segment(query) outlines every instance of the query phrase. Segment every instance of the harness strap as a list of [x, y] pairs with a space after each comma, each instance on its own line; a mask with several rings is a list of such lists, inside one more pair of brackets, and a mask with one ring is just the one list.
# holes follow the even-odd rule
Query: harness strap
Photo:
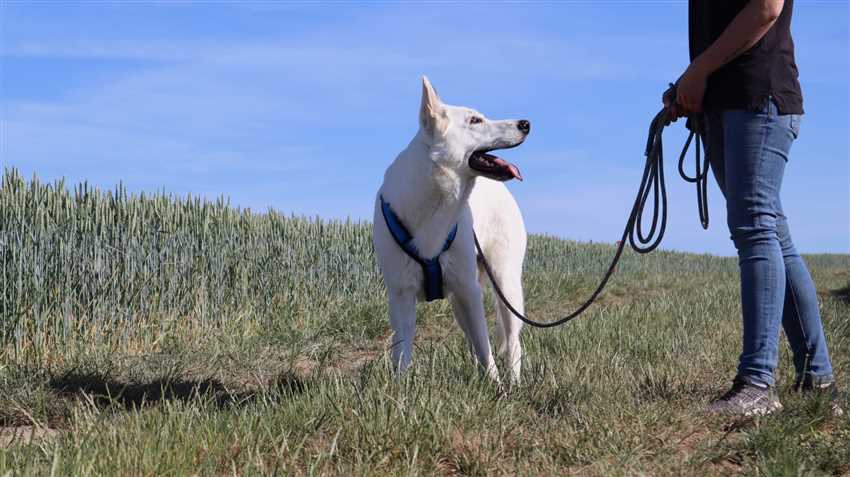
[[458, 225], [453, 226], [440, 252], [437, 256], [427, 259], [421, 257], [420, 253], [414, 244], [412, 236], [382, 196], [380, 196], [382, 213], [386, 224], [394, 240], [407, 255], [421, 266], [423, 271], [426, 301], [431, 301], [444, 298], [443, 288], [442, 269], [439, 260], [440, 255], [451, 247], [457, 233]]

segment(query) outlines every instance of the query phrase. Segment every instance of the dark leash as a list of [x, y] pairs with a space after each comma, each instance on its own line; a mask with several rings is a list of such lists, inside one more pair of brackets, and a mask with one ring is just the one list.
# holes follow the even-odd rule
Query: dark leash
[[[661, 108], [650, 124], [645, 152], [646, 160], [640, 186], [624, 230], [611, 263], [598, 286], [588, 299], [572, 313], [557, 320], [549, 322], [539, 322], [530, 319], [516, 309], [504, 295], [484, 254], [477, 237], [473, 231], [474, 242], [481, 261], [497, 295], [502, 302], [518, 319], [531, 326], [542, 328], [549, 328], [561, 325], [577, 317], [593, 304], [601, 293], [613, 274], [624, 250], [627, 239], [633, 250], [642, 254], [649, 253], [658, 247], [665, 233], [667, 222], [667, 196], [663, 166], [663, 155], [662, 134], [664, 129], [670, 122], [669, 114], [672, 106]], [[697, 114], [688, 118], [687, 123], [690, 134], [680, 154], [678, 168], [680, 176], [687, 182], [696, 184], [698, 212], [701, 224], [704, 229], [708, 229], [709, 221], [707, 191], [709, 164], [707, 158], [701, 157], [701, 135], [704, 131], [704, 119]], [[685, 155], [694, 141], [696, 170], [694, 176], [688, 176], [684, 169]], [[645, 235], [642, 219], [650, 195], [652, 195], [652, 219], [649, 231]], [[669, 92], [675, 99], [675, 86], [671, 84]]]

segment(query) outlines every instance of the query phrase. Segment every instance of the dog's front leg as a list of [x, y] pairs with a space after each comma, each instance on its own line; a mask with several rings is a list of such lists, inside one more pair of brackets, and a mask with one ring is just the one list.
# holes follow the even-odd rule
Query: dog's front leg
[[413, 343], [416, 327], [416, 305], [414, 292], [406, 291], [389, 291], [389, 304], [390, 324], [394, 331], [391, 352], [393, 367], [396, 373], [402, 373], [410, 366], [412, 359]]
[[451, 295], [451, 301], [455, 318], [465, 335], [478, 363], [486, 374], [499, 385], [500, 383], [499, 375], [492, 355], [483, 305], [481, 289], [476, 281]]

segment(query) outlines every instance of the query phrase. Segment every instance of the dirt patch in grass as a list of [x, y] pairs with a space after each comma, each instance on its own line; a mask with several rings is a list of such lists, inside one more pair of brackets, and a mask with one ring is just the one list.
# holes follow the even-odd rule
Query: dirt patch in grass
[[338, 354], [326, 371], [340, 371], [347, 374], [356, 372], [365, 366], [370, 362], [380, 358], [383, 353], [388, 350], [392, 336], [392, 332], [387, 324], [387, 330], [381, 337], [364, 343], [359, 346], [342, 348], [338, 350]]
[[61, 432], [55, 429], [36, 426], [14, 426], [12, 427], [0, 427], [0, 448], [6, 448], [16, 444], [27, 445], [47, 440], [56, 437]]
[[334, 363], [332, 367], [333, 369], [348, 373], [355, 372], [364, 366], [369, 362], [377, 358], [380, 354], [378, 350], [374, 349], [354, 349], [341, 352], [339, 358]]
[[472, 434], [455, 431], [450, 438], [450, 446], [445, 455], [437, 459], [436, 468], [441, 475], [449, 476], [472, 475], [487, 475], [487, 468], [481, 460], [482, 451], [481, 450], [482, 445], [480, 436], [476, 434]]

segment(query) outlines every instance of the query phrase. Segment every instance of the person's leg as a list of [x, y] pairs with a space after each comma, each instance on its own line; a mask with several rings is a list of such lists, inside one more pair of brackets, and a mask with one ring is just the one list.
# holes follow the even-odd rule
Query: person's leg
[[[777, 202], [777, 227], [786, 273], [786, 282], [782, 323], [794, 356], [794, 362], [797, 375], [795, 388], [805, 383], [810, 387], [833, 382], [833, 372], [820, 316], [815, 286], [805, 263], [793, 244], [787, 220], [782, 210], [781, 202]], [[799, 118], [792, 118], [792, 131], [795, 137], [798, 132]]]
[[[706, 411], [713, 413], [722, 413], [752, 415], [767, 414], [781, 408], [781, 404], [773, 388], [754, 384], [736, 377], [730, 390], [720, 397], [714, 400], [707, 406]], [[727, 201], [727, 212], [730, 208], [727, 191], [727, 184], [724, 122], [722, 113], [708, 113], [706, 117], [706, 133], [704, 139], [706, 146], [706, 154], [719, 187]], [[731, 180], [732, 187], [738, 186], [737, 181]], [[738, 192], [732, 191], [733, 200]], [[738, 207], [738, 201], [731, 208]], [[740, 155], [733, 153], [732, 158]]]
[[791, 144], [794, 138], [787, 115], [779, 115], [774, 104], [769, 102], [762, 112], [738, 111], [725, 111], [723, 116], [725, 171], [725, 184], [728, 226], [739, 256], [743, 326], [743, 350], [739, 359], [737, 379], [758, 386], [772, 386], [774, 382], [773, 372], [778, 360], [778, 337], [785, 297], [786, 275], [777, 225], [782, 211], [777, 209], [784, 170]]

